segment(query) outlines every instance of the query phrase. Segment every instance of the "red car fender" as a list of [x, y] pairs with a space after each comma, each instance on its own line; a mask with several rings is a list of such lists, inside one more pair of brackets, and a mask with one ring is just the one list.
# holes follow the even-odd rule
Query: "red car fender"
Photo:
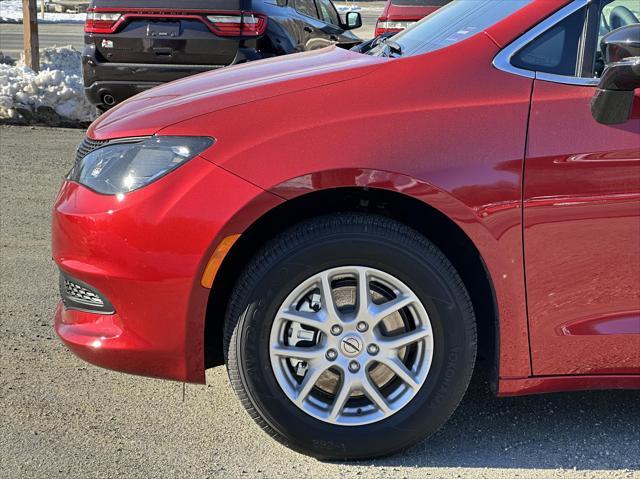
[[[440, 212], [455, 223], [475, 246], [487, 268], [495, 294], [496, 306], [500, 319], [498, 327], [499, 335], [499, 353], [500, 377], [526, 377], [530, 375], [530, 363], [526, 314], [524, 307], [524, 274], [521, 261], [514, 263], [505, 249], [504, 237], [495, 235], [492, 231], [495, 222], [481, 221], [489, 217], [520, 215], [519, 203], [487, 205], [482, 212], [469, 207], [449, 193], [426, 182], [395, 172], [370, 169], [346, 168], [318, 172], [290, 179], [274, 186], [262, 195], [258, 196], [233, 218], [233, 224], [225, 225], [221, 234], [212, 244], [202, 266], [203, 274], [206, 267], [206, 261], [225, 237], [246, 231], [265, 214], [282, 203], [311, 193], [345, 187], [379, 189], [394, 192], [418, 200]], [[523, 304], [521, 310], [515, 311], [509, 304]], [[273, 201], [275, 196], [283, 201]]]

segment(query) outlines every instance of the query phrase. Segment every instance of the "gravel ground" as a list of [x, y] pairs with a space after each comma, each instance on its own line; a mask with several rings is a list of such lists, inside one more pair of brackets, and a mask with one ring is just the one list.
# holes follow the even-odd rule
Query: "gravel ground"
[[264, 435], [244, 413], [231, 391], [223, 368], [209, 371], [207, 387], [188, 385], [183, 392], [182, 384], [134, 377], [98, 369], [77, 359], [57, 340], [52, 329], [52, 315], [57, 296], [56, 272], [49, 253], [49, 211], [63, 174], [69, 169], [75, 145], [82, 139], [82, 131], [0, 126], [0, 191], [1, 199], [0, 248], [0, 405], [0, 477], [13, 478], [161, 477], [370, 478], [640, 478], [640, 392], [627, 391], [591, 392], [502, 399], [491, 397], [484, 377], [475, 377], [465, 400], [448, 424], [431, 439], [402, 454], [378, 461], [346, 464], [322, 463], [287, 450]]

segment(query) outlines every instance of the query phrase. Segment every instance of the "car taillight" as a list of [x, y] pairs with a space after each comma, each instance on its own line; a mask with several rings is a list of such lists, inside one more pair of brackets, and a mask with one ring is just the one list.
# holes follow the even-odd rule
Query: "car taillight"
[[88, 11], [85, 24], [85, 32], [90, 33], [114, 33], [116, 25], [122, 16], [122, 13], [114, 13], [102, 12]]
[[211, 15], [207, 17], [217, 35], [222, 36], [259, 36], [265, 33], [267, 22], [267, 17], [251, 13], [245, 13], [237, 15]]
[[383, 21], [378, 21], [376, 25], [375, 36], [378, 36], [385, 33], [395, 32], [399, 32], [411, 26], [417, 22], [413, 21], [396, 21], [387, 20]]

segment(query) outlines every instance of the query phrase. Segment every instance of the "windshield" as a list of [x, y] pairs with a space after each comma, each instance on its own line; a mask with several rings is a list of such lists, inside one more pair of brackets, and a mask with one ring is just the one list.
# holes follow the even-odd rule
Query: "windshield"
[[422, 54], [444, 48], [464, 40], [476, 34], [485, 30], [530, 3], [532, 0], [455, 0], [448, 4], [407, 29], [393, 36], [394, 49], [388, 47], [388, 42], [384, 38], [366, 53], [375, 56], [405, 56]]

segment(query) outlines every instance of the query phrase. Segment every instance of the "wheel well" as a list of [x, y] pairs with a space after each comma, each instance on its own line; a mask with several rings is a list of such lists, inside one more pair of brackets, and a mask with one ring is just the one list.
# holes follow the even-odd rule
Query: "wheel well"
[[479, 354], [480, 364], [494, 368], [494, 378], [497, 371], [497, 342], [498, 334], [497, 309], [492, 283], [481, 256], [471, 241], [457, 225], [439, 211], [416, 199], [387, 190], [358, 188], [339, 188], [306, 194], [286, 202], [267, 213], [247, 229], [224, 260], [212, 288], [207, 309], [205, 328], [205, 355], [207, 368], [223, 364], [222, 331], [227, 302], [235, 283], [247, 262], [259, 248], [284, 230], [308, 218], [330, 213], [350, 211], [365, 212], [382, 215], [403, 223], [418, 231], [439, 247], [458, 271], [471, 297], [478, 326]]

